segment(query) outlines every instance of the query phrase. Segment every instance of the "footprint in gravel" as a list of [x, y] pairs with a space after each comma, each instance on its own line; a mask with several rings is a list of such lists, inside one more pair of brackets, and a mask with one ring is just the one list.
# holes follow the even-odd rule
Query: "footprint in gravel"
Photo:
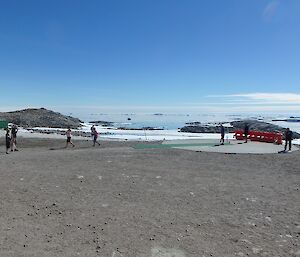
[[171, 248], [155, 247], [151, 249], [151, 257], [186, 257], [185, 253], [182, 251], [177, 249]]

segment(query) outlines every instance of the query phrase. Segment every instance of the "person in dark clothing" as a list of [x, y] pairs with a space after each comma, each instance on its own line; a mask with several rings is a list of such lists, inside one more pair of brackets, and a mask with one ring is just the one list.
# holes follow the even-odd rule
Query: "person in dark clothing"
[[221, 145], [224, 145], [225, 129], [224, 127], [221, 123], [220, 128], [221, 137], [220, 141]]
[[289, 144], [289, 151], [291, 151], [292, 141], [293, 135], [292, 131], [288, 128], [287, 127], [285, 134], [285, 146], [284, 151], [288, 150], [287, 149], [287, 145]]
[[249, 126], [246, 122], [244, 129], [245, 143], [247, 143], [248, 136], [249, 132]]
[[94, 137], [94, 130], [95, 126], [93, 124], [90, 130], [91, 130], [91, 136]]
[[17, 146], [17, 135], [18, 129], [16, 125], [13, 125], [11, 131], [11, 151], [18, 151]]
[[6, 132], [6, 154], [9, 154], [9, 152], [8, 152], [11, 146], [11, 142], [10, 131], [7, 127]]
[[100, 143], [97, 141], [99, 133], [97, 131], [95, 127], [94, 126], [92, 130], [93, 140], [93, 146], [95, 146], [96, 142], [100, 147]]

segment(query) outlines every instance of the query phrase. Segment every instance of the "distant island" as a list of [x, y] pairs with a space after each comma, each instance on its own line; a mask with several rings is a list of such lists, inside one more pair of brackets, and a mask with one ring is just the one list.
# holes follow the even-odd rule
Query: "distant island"
[[277, 121], [292, 122], [300, 122], [300, 117], [290, 116], [292, 117], [290, 117], [286, 119], [274, 119], [271, 121]]

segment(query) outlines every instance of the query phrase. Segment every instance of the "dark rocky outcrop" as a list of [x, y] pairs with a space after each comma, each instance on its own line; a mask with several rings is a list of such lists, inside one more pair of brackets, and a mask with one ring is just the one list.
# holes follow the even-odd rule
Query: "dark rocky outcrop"
[[[240, 129], [244, 129], [246, 122], [249, 126], [249, 129], [254, 131], [269, 132], [280, 132], [284, 134], [286, 128], [281, 127], [276, 125], [261, 121], [253, 120], [241, 120], [239, 121], [234, 121], [230, 122], [231, 127], [225, 127], [225, 131], [228, 133], [233, 133], [235, 130]], [[196, 125], [198, 126], [186, 126], [180, 129], [180, 132], [201, 133], [220, 133], [220, 126], [219, 126], [218, 126]], [[293, 132], [293, 137], [296, 139], [300, 138], [300, 134], [296, 132]]]
[[196, 122], [188, 122], [184, 123], [187, 125], [194, 126], [201, 126], [202, 123], [198, 121], [194, 121]]
[[10, 112], [0, 112], [0, 119], [3, 119], [9, 122], [25, 128], [32, 127], [44, 127], [68, 128], [68, 127], [72, 128], [76, 128], [81, 127], [82, 121], [76, 118], [69, 116], [62, 115], [61, 113], [56, 112], [43, 108], [37, 109], [32, 108]]
[[[244, 129], [246, 122], [249, 126], [249, 129], [253, 131], [273, 132], [281, 132], [284, 136], [286, 128], [276, 125], [265, 122], [254, 120], [242, 120], [240, 121], [234, 121], [230, 123], [235, 129]], [[293, 131], [293, 138], [298, 139], [300, 138], [300, 134], [296, 132]]]
[[91, 124], [99, 126], [100, 125], [104, 127], [110, 127], [114, 125], [114, 122], [102, 121], [92, 121], [88, 122], [91, 123]]
[[158, 130], [163, 130], [165, 129], [150, 127], [135, 128], [124, 127], [120, 127], [116, 129], [123, 130], [151, 130], [149, 131]]
[[[181, 131], [179, 132], [199, 133], [220, 133], [220, 126], [214, 126], [196, 125], [192, 125], [188, 126], [185, 126], [179, 130]], [[228, 133], [232, 133], [234, 132], [234, 128], [230, 127], [225, 127], [225, 131]]]

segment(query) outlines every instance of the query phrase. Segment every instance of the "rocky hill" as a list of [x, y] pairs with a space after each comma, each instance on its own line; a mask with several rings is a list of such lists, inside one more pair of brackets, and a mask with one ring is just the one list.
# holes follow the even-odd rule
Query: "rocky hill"
[[31, 127], [45, 127], [66, 128], [68, 127], [73, 128], [77, 128], [81, 126], [82, 121], [76, 118], [69, 116], [65, 116], [60, 113], [45, 109], [45, 108], [36, 109], [30, 108], [32, 109], [27, 109], [10, 112], [0, 112], [0, 118], [9, 122], [26, 128]]
[[[220, 126], [216, 126], [210, 125], [211, 126], [206, 125], [202, 125], [198, 124], [200, 125], [191, 125], [185, 126], [179, 130], [181, 131], [179, 132], [199, 133], [220, 133]], [[226, 134], [227, 133], [234, 133], [234, 128], [230, 127], [225, 127]]]
[[[235, 130], [240, 129], [244, 129], [244, 127], [246, 123], [249, 125], [249, 129], [254, 131], [271, 132], [282, 132], [284, 135], [285, 129], [285, 128], [272, 124], [260, 121], [254, 120], [243, 120], [241, 121], [234, 121], [230, 122], [231, 127], [225, 128], [226, 133], [233, 133]], [[202, 125], [198, 124], [200, 125], [189, 125], [184, 127], [180, 129], [180, 132], [201, 133], [220, 133], [220, 126], [212, 126]], [[296, 132], [293, 132], [293, 137], [297, 139], [300, 138], [300, 134]]]

